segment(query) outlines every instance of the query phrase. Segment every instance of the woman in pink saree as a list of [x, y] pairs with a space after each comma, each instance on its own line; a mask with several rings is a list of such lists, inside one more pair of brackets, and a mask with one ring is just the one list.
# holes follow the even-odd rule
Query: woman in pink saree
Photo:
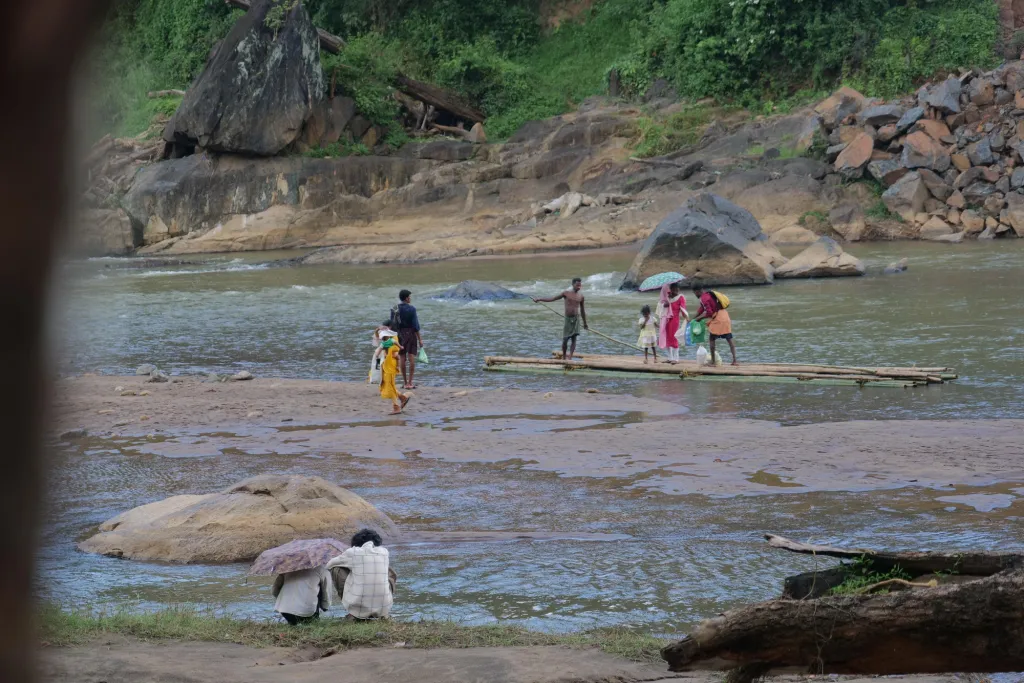
[[679, 342], [677, 336], [682, 320], [689, 320], [685, 299], [682, 295], [678, 283], [673, 283], [669, 285], [664, 285], [661, 290], [659, 304], [659, 310], [661, 318], [659, 332], [659, 347], [665, 350], [668, 363], [675, 364], [679, 362]]

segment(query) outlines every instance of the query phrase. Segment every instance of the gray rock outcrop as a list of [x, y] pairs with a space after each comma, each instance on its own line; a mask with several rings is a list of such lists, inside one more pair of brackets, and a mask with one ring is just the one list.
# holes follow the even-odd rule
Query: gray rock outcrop
[[186, 94], [179, 108], [166, 127], [164, 138], [168, 141], [215, 151], [266, 156], [275, 155], [297, 139], [306, 120], [323, 98], [324, 87], [319, 55], [319, 38], [304, 5], [283, 0], [255, 0], [247, 14], [237, 21]]
[[82, 551], [137, 560], [185, 563], [248, 562], [265, 550], [295, 539], [329, 537], [345, 540], [362, 528], [374, 528], [386, 539], [395, 537], [397, 530], [391, 520], [358, 495], [319, 478], [294, 475], [263, 475], [247, 479], [221, 492], [201, 495], [181, 495], [135, 508], [104, 522], [97, 533], [79, 544]]
[[822, 236], [812, 245], [775, 270], [776, 278], [800, 278], [857, 276], [865, 274], [865, 266], [861, 260], [845, 252], [837, 242], [826, 236]]
[[414, 174], [429, 168], [432, 162], [400, 157], [347, 157], [336, 159], [313, 159], [298, 157], [267, 159], [249, 159], [227, 156], [214, 158], [198, 155], [155, 163], [140, 171], [131, 189], [123, 199], [123, 205], [141, 237], [140, 245], [150, 245], [171, 238], [208, 231], [203, 249], [210, 251], [229, 251], [246, 247], [246, 239], [257, 241], [255, 248], [266, 249], [294, 247], [316, 239], [324, 228], [324, 222], [307, 221], [296, 227], [277, 216], [277, 230], [254, 231], [257, 215], [275, 208], [278, 212], [319, 210], [332, 205], [330, 219], [368, 220], [383, 208], [381, 203], [371, 204], [370, 198], [379, 194], [378, 203], [387, 200], [389, 195], [378, 191], [389, 186], [401, 186], [410, 182]]
[[492, 301], [529, 298], [525, 295], [491, 283], [474, 280], [466, 280], [453, 287], [430, 298], [438, 300], [471, 301], [479, 300]]
[[73, 250], [77, 253], [87, 256], [123, 255], [130, 253], [134, 246], [134, 239], [131, 222], [126, 213], [120, 209], [87, 209], [82, 211], [76, 222], [76, 229], [73, 233]]
[[703, 285], [768, 284], [773, 281], [775, 265], [785, 261], [777, 249], [769, 244], [757, 221], [750, 212], [717, 195], [703, 193], [690, 199], [685, 206], [673, 212], [663, 220], [645, 241], [620, 287], [624, 290], [636, 289], [645, 278], [663, 271], [678, 271], [684, 273], [690, 282]]

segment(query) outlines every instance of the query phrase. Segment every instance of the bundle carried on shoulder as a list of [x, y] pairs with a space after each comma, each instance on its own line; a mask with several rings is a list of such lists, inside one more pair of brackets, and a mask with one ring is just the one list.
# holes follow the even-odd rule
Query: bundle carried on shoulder
[[718, 304], [720, 309], [724, 310], [728, 308], [730, 304], [730, 300], [728, 296], [720, 292], [713, 290], [711, 290], [710, 294], [714, 297]]

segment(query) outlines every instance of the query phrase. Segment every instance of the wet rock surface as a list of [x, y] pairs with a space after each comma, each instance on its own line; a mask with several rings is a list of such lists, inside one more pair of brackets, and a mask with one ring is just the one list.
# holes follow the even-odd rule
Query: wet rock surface
[[470, 301], [478, 300], [491, 301], [529, 298], [525, 295], [515, 292], [499, 285], [475, 280], [468, 280], [430, 298], [441, 300]]
[[717, 195], [704, 193], [688, 201], [686, 205], [666, 217], [646, 240], [623, 281], [621, 289], [636, 289], [645, 278], [660, 272], [675, 270], [685, 272], [689, 280], [696, 284], [716, 285], [737, 284], [768, 284], [774, 280], [774, 265], [783, 261], [780, 253], [769, 244], [757, 221], [750, 212]]
[[839, 243], [828, 237], [820, 237], [815, 243], [775, 270], [775, 276], [779, 278], [802, 278], [855, 276], [864, 275], [866, 268], [861, 260], [845, 252]]

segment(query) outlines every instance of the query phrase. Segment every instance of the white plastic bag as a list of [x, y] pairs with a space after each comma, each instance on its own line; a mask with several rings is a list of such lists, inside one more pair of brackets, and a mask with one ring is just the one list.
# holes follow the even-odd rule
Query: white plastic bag
[[702, 366], [707, 364], [709, 354], [707, 350], [702, 343], [698, 348], [696, 354], [696, 360], [698, 365]]
[[714, 354], [714, 364], [717, 366], [722, 366], [723, 364], [723, 360], [721, 354], [716, 350]]
[[680, 346], [687, 346], [687, 340], [689, 335], [687, 333], [688, 321], [684, 324], [680, 324], [675, 334], [675, 337]]
[[375, 351], [373, 356], [371, 359], [370, 370], [368, 376], [367, 383], [372, 384], [379, 385], [382, 379], [380, 364], [383, 359], [382, 348], [378, 347]]

